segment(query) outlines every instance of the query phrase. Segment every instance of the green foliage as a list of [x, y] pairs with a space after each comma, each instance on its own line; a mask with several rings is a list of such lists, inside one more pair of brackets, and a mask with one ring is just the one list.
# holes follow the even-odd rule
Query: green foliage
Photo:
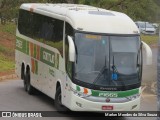
[[141, 35], [141, 40], [145, 42], [150, 45], [154, 44], [157, 45], [158, 41], [158, 35]]
[[0, 72], [7, 72], [11, 70], [14, 70], [15, 66], [14, 68], [15, 65], [14, 56], [15, 51], [14, 46], [15, 40], [14, 36], [15, 36], [16, 25], [12, 23], [8, 23], [5, 25], [1, 25], [0, 23], [0, 31], [1, 35], [0, 42], [4, 44], [0, 44]]
[[0, 25], [0, 31], [12, 34], [13, 35], [17, 34], [16, 33], [16, 25], [12, 23], [8, 23], [5, 25]]
[[7, 57], [3, 54], [0, 53], [0, 72], [2, 72], [12, 70], [15, 68], [15, 64], [13, 60], [8, 59], [8, 57]]
[[4, 53], [3, 54], [8, 56], [12, 56], [14, 53], [13, 49], [5, 47], [1, 45], [0, 46], [0, 53]]
[[147, 21], [154, 22], [160, 20], [160, 4], [159, 0], [128, 0], [81, 0], [80, 3], [83, 4], [93, 5], [94, 6], [103, 8], [117, 11], [125, 13], [130, 16], [130, 17], [136, 21], [137, 20]]
[[[126, 13], [128, 15], [133, 19], [136, 20], [148, 21], [152, 22], [159, 21], [160, 19], [160, 0], [34, 0], [34, 3], [48, 3], [46, 2], [53, 3], [78, 3], [83, 4], [90, 5], [103, 8], [117, 11]], [[23, 3], [33, 3], [33, 0], [0, 0], [0, 17], [2, 17], [2, 16], [8, 19], [17, 18], [18, 16], [18, 10], [19, 6]]]

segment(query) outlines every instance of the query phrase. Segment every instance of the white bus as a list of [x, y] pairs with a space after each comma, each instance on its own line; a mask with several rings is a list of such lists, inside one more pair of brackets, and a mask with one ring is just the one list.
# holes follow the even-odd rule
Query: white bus
[[141, 83], [142, 73], [142, 44], [146, 50], [147, 62], [149, 65], [152, 61], [152, 53], [150, 47], [140, 40], [140, 33], [135, 23], [125, 14], [85, 5], [63, 4], [40, 4], [30, 3], [28, 4], [22, 4], [19, 11], [18, 25], [16, 35], [16, 73], [24, 82], [24, 88], [29, 94], [33, 94], [36, 89], [42, 92], [55, 100], [55, 106], [58, 111], [65, 111], [67, 108], [73, 111], [119, 111], [128, 110], [126, 111], [138, 110], [140, 106]]

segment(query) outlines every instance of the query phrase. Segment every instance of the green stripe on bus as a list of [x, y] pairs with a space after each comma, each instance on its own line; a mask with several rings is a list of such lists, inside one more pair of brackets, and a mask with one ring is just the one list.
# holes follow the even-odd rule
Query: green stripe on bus
[[80, 91], [80, 87], [78, 86], [76, 86], [76, 90], [79, 91]]
[[35, 73], [38, 74], [38, 61], [35, 60]]
[[[131, 96], [137, 94], [139, 94], [139, 88], [136, 89], [124, 91], [103, 91], [95, 90], [91, 90], [91, 95], [96, 97], [100, 97], [113, 98], [121, 98]], [[80, 86], [76, 85], [76, 91], [79, 91], [80, 92], [82, 88]], [[89, 88], [88, 90], [90, 90]]]
[[28, 52], [26, 52], [28, 56], [29, 54], [29, 42], [27, 40], [26, 43], [27, 41], [26, 46], [26, 51]]
[[16, 49], [26, 54], [27, 54], [26, 47], [27, 49], [27, 41], [18, 37], [16, 39]]
[[41, 48], [40, 51], [40, 61], [42, 61], [44, 63], [48, 64], [50, 66], [55, 67], [55, 53], [47, 49], [43, 48]]
[[[49, 50], [42, 47], [40, 47], [40, 52], [39, 50], [40, 54], [40, 61], [52, 67], [56, 67], [54, 68], [59, 69], [59, 54], [54, 53], [54, 52]], [[29, 42], [19, 37], [16, 37], [16, 50], [18, 50], [28, 55], [29, 55], [29, 51], [31, 52], [29, 48], [29, 44], [30, 44]], [[35, 44], [33, 44], [33, 54], [32, 58], [33, 56], [36, 60], [37, 58], [37, 53], [38, 55], [37, 51], [38, 52], [36, 48], [37, 48], [37, 45]]]
[[34, 44], [34, 58], [36, 58], [37, 51], [36, 50], [36, 44]]
[[59, 54], [56, 54], [55, 64], [55, 68], [57, 68], [58, 70], [59, 66]]
[[106, 97], [121, 97], [119, 98], [130, 96], [136, 94], [140, 93], [139, 92], [139, 89], [138, 88], [136, 89], [125, 91], [121, 91], [111, 92], [107, 91], [109, 92], [105, 91], [101, 91], [91, 90], [92, 94], [92, 96]]

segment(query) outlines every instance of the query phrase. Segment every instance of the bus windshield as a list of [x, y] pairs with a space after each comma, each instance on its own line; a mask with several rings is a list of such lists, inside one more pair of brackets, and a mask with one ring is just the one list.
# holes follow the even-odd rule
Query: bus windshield
[[153, 25], [147, 22], [142, 22], [140, 23], [137, 24], [141, 27], [139, 28], [154, 28]]
[[92, 84], [100, 86], [125, 86], [139, 83], [140, 81], [141, 52], [140, 41], [139, 36], [131, 36], [127, 37], [119, 36], [96, 35], [90, 34], [80, 33], [76, 33], [75, 36], [75, 43], [77, 52], [75, 66], [75, 70], [74, 79], [85, 83]]

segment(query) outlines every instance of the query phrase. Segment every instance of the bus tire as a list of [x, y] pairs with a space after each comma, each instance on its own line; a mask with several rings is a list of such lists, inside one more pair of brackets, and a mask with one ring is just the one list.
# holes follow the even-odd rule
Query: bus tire
[[23, 81], [25, 76], [24, 75], [24, 64], [22, 62], [21, 71], [21, 78]]
[[55, 102], [54, 100], [55, 104], [54, 102], [56, 108], [58, 112], [62, 112], [67, 111], [69, 110], [63, 105], [62, 106], [61, 97], [61, 88], [59, 87], [58, 86], [55, 97]]
[[25, 77], [26, 85], [26, 91], [29, 92], [27, 93], [31, 95], [35, 93], [35, 89], [30, 83], [30, 74], [26, 73]]
[[23, 85], [24, 83], [24, 90], [27, 91], [27, 83], [24, 75]]

